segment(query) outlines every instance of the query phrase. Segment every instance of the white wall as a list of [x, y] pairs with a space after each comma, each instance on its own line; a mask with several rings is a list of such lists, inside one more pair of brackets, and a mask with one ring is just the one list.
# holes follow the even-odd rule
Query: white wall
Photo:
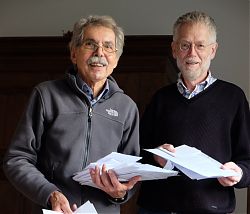
[[213, 16], [217, 23], [218, 27], [218, 33], [219, 49], [216, 57], [212, 65], [213, 73], [218, 77], [237, 84], [243, 89], [248, 97], [250, 97], [249, 78], [250, 80], [249, 57], [249, 0], [153, 0], [125, 0], [127, 1], [109, 0], [104, 1], [94, 0], [89, 1], [83, 0], [24, 0], [20, 1], [16, 0], [1, 0], [0, 7], [0, 36], [55, 36], [62, 35], [62, 31], [71, 30], [73, 23], [81, 17], [91, 14], [98, 14], [102, 15], [107, 14], [113, 16], [121, 26], [125, 29], [125, 33], [129, 35], [144, 34], [172, 34], [172, 24], [179, 15], [190, 10], [203, 10]]
[[[0, 36], [58, 36], [62, 35], [62, 31], [67, 31], [72, 29], [73, 23], [81, 17], [91, 14], [110, 15], [123, 27], [127, 35], [147, 35], [172, 34], [172, 25], [178, 16], [190, 10], [202, 10], [208, 13], [217, 21], [219, 49], [217, 55], [212, 64], [212, 71], [216, 77], [235, 83], [240, 86], [245, 92], [250, 101], [250, 90], [249, 43], [249, 37], [250, 33], [249, 29], [250, 17], [249, 19], [250, 7], [249, 0], [149, 0], [107, 0], [103, 1], [93, 0], [39, 0], [1, 0], [0, 5]], [[237, 191], [238, 202], [236, 213], [246, 213], [246, 190]]]

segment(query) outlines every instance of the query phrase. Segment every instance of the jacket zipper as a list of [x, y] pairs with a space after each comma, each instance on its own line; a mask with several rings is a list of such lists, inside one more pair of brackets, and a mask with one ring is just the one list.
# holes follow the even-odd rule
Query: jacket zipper
[[86, 165], [88, 157], [89, 150], [90, 138], [91, 130], [92, 114], [92, 110], [93, 110], [91, 106], [90, 105], [88, 112], [88, 120], [87, 133], [86, 144], [85, 151], [84, 155], [83, 168], [87, 166]]

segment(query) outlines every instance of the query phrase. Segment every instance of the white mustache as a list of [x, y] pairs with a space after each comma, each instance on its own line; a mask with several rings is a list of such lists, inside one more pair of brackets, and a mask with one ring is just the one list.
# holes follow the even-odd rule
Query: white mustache
[[90, 58], [89, 58], [87, 62], [88, 64], [89, 65], [94, 63], [103, 65], [104, 66], [108, 65], [108, 63], [106, 59], [107, 58], [102, 57], [94, 56]]
[[184, 61], [186, 61], [186, 63], [196, 63], [198, 62], [194, 59], [192, 58], [188, 58]]

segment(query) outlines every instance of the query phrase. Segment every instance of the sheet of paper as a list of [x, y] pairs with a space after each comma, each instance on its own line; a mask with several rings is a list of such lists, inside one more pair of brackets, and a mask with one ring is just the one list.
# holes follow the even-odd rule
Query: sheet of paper
[[43, 213], [44, 214], [58, 214], [63, 212], [51, 211], [53, 210], [42, 209]]
[[97, 214], [97, 212], [93, 204], [89, 201], [88, 201], [85, 203], [77, 209], [74, 213], [80, 214], [84, 214], [82, 213], [87, 214], [85, 213], [92, 214]]
[[172, 154], [165, 150], [161, 148], [151, 149], [145, 149], [145, 150], [169, 160], [173, 163], [175, 167], [182, 171], [185, 174], [192, 179], [196, 179], [215, 178], [219, 177], [238, 176], [239, 174], [232, 170], [224, 170], [219, 168], [223, 165], [221, 163], [214, 159], [203, 153], [199, 150], [193, 147], [190, 147], [186, 145], [181, 145], [183, 146], [176, 147], [176, 152]]
[[[92, 203], [91, 204], [88, 200], [87, 202], [80, 206], [74, 213], [81, 214], [98, 214], [95, 208]], [[51, 211], [53, 210], [42, 209], [43, 213], [44, 214], [59, 214], [63, 212]]]
[[130, 179], [135, 176], [140, 175], [142, 180], [165, 179], [171, 176], [176, 176], [179, 172], [172, 170], [168, 170], [158, 167], [147, 164], [143, 164], [136, 162], [142, 158], [138, 157], [119, 153], [113, 152], [103, 158], [99, 159], [97, 162], [89, 164], [83, 171], [78, 172], [74, 174], [73, 179], [78, 182], [82, 185], [86, 185], [96, 187], [91, 178], [89, 173], [89, 169], [95, 167], [96, 165], [100, 167], [105, 163], [107, 170], [111, 169], [115, 172], [118, 177], [119, 181], [124, 182], [128, 181]]

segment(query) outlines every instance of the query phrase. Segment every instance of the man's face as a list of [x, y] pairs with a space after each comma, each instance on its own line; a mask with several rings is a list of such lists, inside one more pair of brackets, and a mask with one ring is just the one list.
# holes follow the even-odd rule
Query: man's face
[[[102, 26], [90, 26], [85, 29], [84, 36], [84, 44], [79, 47], [71, 49], [71, 59], [73, 63], [77, 65], [78, 71], [80, 75], [87, 84], [91, 87], [97, 84], [101, 86], [105, 83], [107, 77], [112, 73], [114, 68], [117, 66], [118, 61], [117, 52], [110, 53], [106, 51], [101, 47], [105, 46], [107, 48], [111, 47], [115, 49], [116, 40], [114, 32], [110, 29]], [[91, 57], [99, 57], [100, 61], [91, 61]], [[101, 46], [96, 48], [98, 49], [93, 50], [93, 44]]]
[[196, 23], [198, 24], [185, 24], [179, 29], [179, 33], [176, 40], [172, 44], [172, 50], [174, 58], [177, 60], [177, 65], [181, 72], [184, 80], [190, 81], [194, 81], [198, 82], [202, 81], [206, 78], [210, 65], [211, 60], [214, 58], [217, 48], [217, 43], [212, 40], [211, 34], [207, 26], [202, 24]]

